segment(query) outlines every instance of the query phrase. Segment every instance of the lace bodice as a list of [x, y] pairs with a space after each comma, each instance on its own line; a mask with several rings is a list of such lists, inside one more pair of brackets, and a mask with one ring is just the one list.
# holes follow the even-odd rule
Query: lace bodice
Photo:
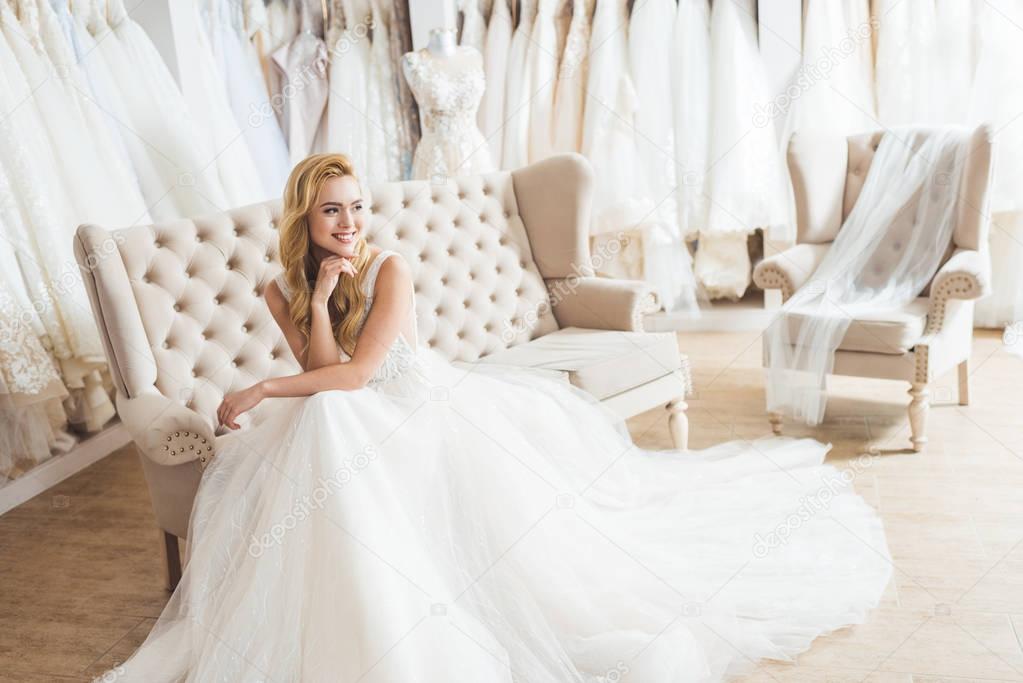
[[[417, 351], [418, 343], [416, 331], [415, 299], [414, 292], [410, 291], [411, 303], [410, 311], [412, 336], [411, 340], [406, 339], [405, 334], [400, 333], [392, 344], [383, 362], [368, 383], [368, 387], [378, 387], [393, 380], [406, 376], [417, 367], [418, 357]], [[360, 325], [360, 331], [368, 316], [373, 303], [376, 279], [382, 264], [389, 256], [396, 255], [396, 252], [384, 250], [379, 253], [369, 266], [363, 287], [366, 298], [364, 309], [364, 316]], [[291, 294], [282, 271], [275, 280], [283, 295], [289, 299]], [[337, 344], [339, 356], [343, 362], [351, 361], [351, 356]]]
[[404, 73], [417, 102], [421, 117], [423, 134], [415, 155], [413, 174], [415, 178], [431, 178], [436, 175], [448, 176], [481, 173], [493, 170], [486, 142], [478, 128], [476, 119], [477, 111], [485, 89], [485, 78], [482, 55], [475, 48], [460, 45], [450, 57], [436, 57], [427, 48], [408, 53], [404, 56]]

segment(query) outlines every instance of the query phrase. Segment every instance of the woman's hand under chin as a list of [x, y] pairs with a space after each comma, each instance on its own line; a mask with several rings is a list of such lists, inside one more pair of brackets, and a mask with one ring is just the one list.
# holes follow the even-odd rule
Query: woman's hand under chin
[[239, 415], [253, 408], [266, 397], [263, 383], [261, 382], [246, 389], [225, 395], [217, 411], [218, 423], [232, 430], [241, 428], [235, 421]]

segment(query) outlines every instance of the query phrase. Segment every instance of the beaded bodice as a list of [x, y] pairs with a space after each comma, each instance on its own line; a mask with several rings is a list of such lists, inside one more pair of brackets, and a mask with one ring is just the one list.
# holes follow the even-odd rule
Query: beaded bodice
[[472, 48], [461, 45], [450, 59], [435, 56], [425, 49], [406, 54], [408, 80], [420, 109], [424, 129], [422, 138], [435, 137], [445, 141], [455, 141], [477, 131], [476, 122], [476, 113], [485, 89], [485, 80], [480, 53]]

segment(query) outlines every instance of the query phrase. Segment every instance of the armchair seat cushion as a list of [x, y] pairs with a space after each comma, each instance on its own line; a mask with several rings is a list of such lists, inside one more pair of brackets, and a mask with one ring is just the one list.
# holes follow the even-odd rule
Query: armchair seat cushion
[[683, 366], [675, 333], [660, 333], [609, 331], [567, 327], [533, 340], [481, 358], [480, 362], [531, 368], [567, 373], [569, 382], [602, 400], [677, 371]]
[[[919, 297], [904, 308], [895, 310], [881, 310], [869, 313], [857, 318], [852, 322], [839, 346], [840, 350], [900, 355], [911, 350], [924, 333], [929, 307], [929, 298]], [[789, 331], [791, 340], [795, 340], [806, 316], [794, 314], [789, 316]]]

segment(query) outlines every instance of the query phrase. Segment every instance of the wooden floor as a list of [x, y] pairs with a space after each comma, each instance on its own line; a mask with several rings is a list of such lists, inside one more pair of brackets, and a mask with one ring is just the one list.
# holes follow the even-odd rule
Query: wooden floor
[[[972, 363], [972, 406], [958, 407], [954, 372], [940, 379], [934, 386], [927, 452], [908, 451], [907, 384], [839, 378], [831, 383], [827, 424], [815, 430], [786, 425], [787, 434], [810, 435], [833, 444], [830, 462], [855, 472], [854, 486], [883, 516], [895, 567], [893, 581], [869, 623], [821, 638], [795, 663], [765, 663], [743, 681], [910, 683], [949, 681], [1023, 681], [1023, 359], [1005, 354], [994, 332], [979, 333]], [[156, 531], [142, 473], [135, 456], [127, 447], [0, 518], [0, 682], [84, 681], [125, 659], [142, 641], [168, 598], [163, 586]], [[690, 401], [691, 447], [698, 448], [733, 438], [747, 439], [767, 435], [758, 333], [685, 333], [680, 340], [693, 362], [697, 395]], [[658, 409], [631, 419], [629, 427], [640, 446], [665, 449], [669, 444], [666, 415]], [[868, 451], [878, 453], [864, 463], [857, 457]]]

